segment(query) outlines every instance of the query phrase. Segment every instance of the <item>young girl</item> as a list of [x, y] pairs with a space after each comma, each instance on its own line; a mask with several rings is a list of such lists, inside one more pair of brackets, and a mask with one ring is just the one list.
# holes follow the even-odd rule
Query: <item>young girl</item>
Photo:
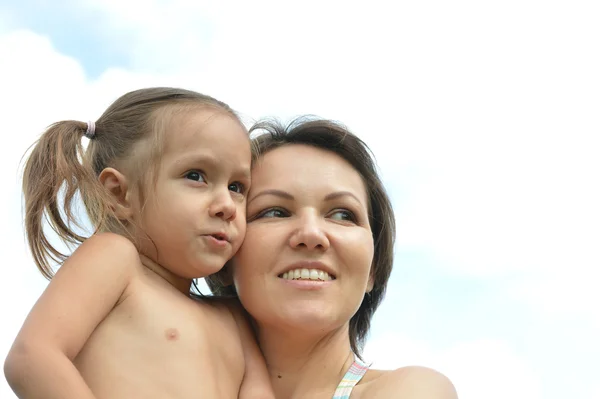
[[[5, 376], [19, 398], [131, 399], [136, 398], [273, 398], [264, 362], [247, 323], [236, 306], [192, 299], [189, 294], [192, 280], [218, 272], [235, 253], [244, 239], [246, 195], [250, 182], [250, 145], [246, 129], [229, 106], [208, 96], [185, 90], [166, 88], [150, 88], [127, 93], [112, 104], [96, 122], [65, 121], [54, 124], [40, 137], [25, 166], [23, 187], [26, 207], [25, 222], [28, 241], [38, 268], [51, 282], [28, 316], [5, 362]], [[87, 240], [72, 227], [81, 225], [73, 202], [79, 193], [96, 233]], [[46, 222], [66, 244], [81, 244], [69, 258], [57, 248], [43, 230]], [[54, 277], [50, 262], [63, 263]], [[82, 135], [90, 139], [88, 148], [83, 151]]]

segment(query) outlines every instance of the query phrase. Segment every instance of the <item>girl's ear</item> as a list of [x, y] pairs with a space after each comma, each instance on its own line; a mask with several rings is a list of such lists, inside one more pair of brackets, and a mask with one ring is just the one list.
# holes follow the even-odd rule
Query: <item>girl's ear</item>
[[133, 209], [130, 200], [130, 194], [128, 188], [128, 182], [126, 176], [117, 170], [111, 167], [107, 167], [100, 173], [99, 178], [100, 183], [107, 191], [113, 199], [111, 206], [117, 217], [122, 220], [127, 220], [132, 218], [133, 214]]

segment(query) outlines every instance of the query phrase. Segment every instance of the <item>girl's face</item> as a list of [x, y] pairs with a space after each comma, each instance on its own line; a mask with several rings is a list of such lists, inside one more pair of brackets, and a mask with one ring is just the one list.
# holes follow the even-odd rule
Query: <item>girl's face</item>
[[241, 302], [259, 324], [315, 331], [330, 330], [344, 326], [359, 308], [365, 293], [372, 288], [371, 267], [374, 251], [374, 245], [368, 215], [368, 199], [363, 179], [350, 164], [334, 153], [309, 146], [296, 144], [277, 148], [267, 153], [257, 162], [252, 171], [252, 187], [248, 197], [246, 238], [233, 262], [234, 282]]
[[146, 234], [152, 239], [144, 242], [141, 252], [175, 275], [188, 279], [207, 276], [220, 270], [229, 259], [235, 254], [244, 238], [246, 226], [246, 201], [250, 180], [250, 167], [251, 159], [249, 139], [246, 131], [237, 120], [222, 112], [202, 108], [175, 116], [166, 131], [166, 143], [154, 189], [148, 194], [146, 204], [140, 211], [139, 223], [143, 229], [142, 239]]

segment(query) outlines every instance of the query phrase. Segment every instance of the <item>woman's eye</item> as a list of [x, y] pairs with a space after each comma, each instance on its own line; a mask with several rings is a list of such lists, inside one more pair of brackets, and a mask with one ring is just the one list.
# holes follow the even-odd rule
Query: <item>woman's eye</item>
[[234, 182], [236, 183], [231, 183], [228, 187], [229, 190], [234, 192], [242, 194], [245, 192], [245, 188], [244, 184], [239, 182]]
[[333, 212], [332, 212], [329, 217], [334, 220], [356, 222], [356, 219], [353, 213], [347, 210], [337, 210]]
[[264, 211], [258, 214], [257, 218], [283, 218], [288, 216], [288, 212], [282, 209], [278, 208], [272, 208]]
[[199, 182], [204, 182], [206, 181], [204, 176], [201, 172], [197, 171], [190, 171], [185, 174], [185, 178], [191, 180]]

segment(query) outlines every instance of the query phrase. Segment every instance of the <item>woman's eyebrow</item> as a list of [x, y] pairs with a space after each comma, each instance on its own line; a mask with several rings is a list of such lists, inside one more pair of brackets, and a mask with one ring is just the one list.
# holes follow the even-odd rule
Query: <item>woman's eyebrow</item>
[[352, 197], [353, 198], [358, 202], [362, 204], [360, 200], [356, 195], [351, 192], [347, 191], [340, 191], [332, 193], [331, 193], [324, 197], [324, 200], [327, 201], [333, 200], [341, 197], [348, 196]]
[[254, 200], [259, 197], [266, 195], [271, 195], [283, 198], [289, 200], [294, 200], [294, 197], [290, 194], [284, 191], [275, 189], [268, 189], [259, 192], [250, 199], [249, 198], [248, 203], [252, 202]]

